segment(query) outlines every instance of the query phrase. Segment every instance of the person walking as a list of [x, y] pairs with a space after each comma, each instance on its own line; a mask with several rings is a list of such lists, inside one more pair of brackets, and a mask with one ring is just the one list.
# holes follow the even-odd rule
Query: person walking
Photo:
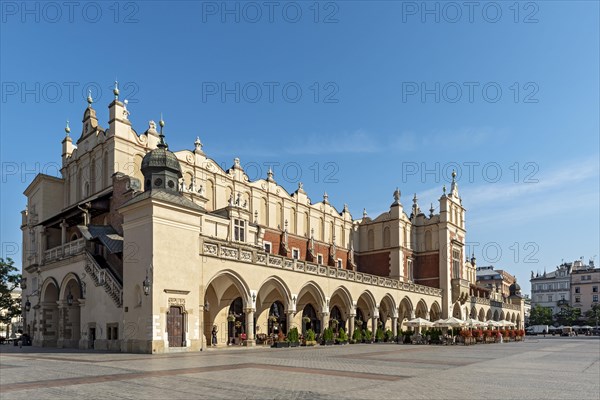
[[211, 334], [212, 338], [211, 343], [212, 346], [216, 346], [217, 344], [217, 335], [218, 329], [216, 325], [213, 325], [212, 332], [211, 331], [212, 335]]

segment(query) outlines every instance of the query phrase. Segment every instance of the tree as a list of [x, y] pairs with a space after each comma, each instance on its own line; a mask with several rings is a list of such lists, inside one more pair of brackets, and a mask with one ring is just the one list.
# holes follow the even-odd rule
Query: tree
[[586, 311], [585, 316], [589, 325], [593, 325], [595, 326], [599, 324], [600, 322], [600, 304], [595, 304], [590, 310]]
[[561, 325], [570, 326], [581, 317], [581, 309], [573, 307], [567, 305], [561, 308], [561, 311], [555, 314], [556, 321]]
[[0, 257], [0, 322], [9, 326], [10, 326], [13, 317], [18, 316], [21, 314], [20, 298], [13, 298], [12, 292], [19, 286], [21, 279], [21, 275], [15, 273], [19, 270], [13, 266], [14, 262], [11, 258], [4, 259]]
[[529, 320], [529, 325], [549, 325], [553, 323], [552, 309], [547, 307], [543, 307], [539, 305], [532, 308], [530, 313]]

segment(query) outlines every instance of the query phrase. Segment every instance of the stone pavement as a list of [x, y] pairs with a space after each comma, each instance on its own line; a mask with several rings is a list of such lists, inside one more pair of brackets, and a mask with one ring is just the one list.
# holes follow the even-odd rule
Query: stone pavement
[[600, 337], [527, 337], [526, 342], [467, 346], [429, 346], [388, 344], [354, 345], [284, 349], [257, 348], [213, 349], [200, 353], [177, 353], [166, 355], [143, 355], [26, 347], [0, 346], [0, 396], [1, 400], [18, 399], [65, 399], [69, 398], [98, 399], [330, 399], [348, 398], [361, 399], [579, 399], [600, 399]]

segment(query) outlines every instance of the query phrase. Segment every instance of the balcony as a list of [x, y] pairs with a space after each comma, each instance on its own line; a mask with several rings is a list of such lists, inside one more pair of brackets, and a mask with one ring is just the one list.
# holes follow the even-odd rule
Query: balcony
[[67, 258], [80, 253], [84, 251], [85, 247], [86, 240], [83, 238], [77, 240], [69, 242], [63, 245], [55, 247], [44, 252], [44, 262], [48, 263]]

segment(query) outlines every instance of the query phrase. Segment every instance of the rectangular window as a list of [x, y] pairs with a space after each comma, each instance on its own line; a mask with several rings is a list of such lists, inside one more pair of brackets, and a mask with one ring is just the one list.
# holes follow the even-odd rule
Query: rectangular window
[[244, 242], [245, 240], [245, 221], [240, 219], [234, 219], [234, 237], [235, 241], [239, 241]]
[[580, 303], [580, 296], [576, 296], [575, 299], [575, 303]]
[[561, 287], [562, 289], [566, 289], [567, 287], [566, 282], [561, 282], [560, 288]]
[[342, 268], [342, 259], [337, 259], [337, 268]]
[[413, 260], [408, 260], [408, 277], [409, 281], [413, 282], [414, 281], [413, 266]]
[[300, 250], [296, 248], [293, 248], [292, 251], [292, 258], [297, 260], [300, 259]]
[[563, 294], [559, 295], [561, 296], [561, 300], [565, 300], [565, 295]]
[[553, 300], [553, 296], [552, 295], [548, 295], [548, 302], [552, 302]]
[[264, 248], [265, 252], [270, 253], [272, 252], [272, 243], [270, 242], [266, 242], [265, 240], [264, 244]]
[[580, 293], [580, 287], [575, 287], [575, 293]]
[[593, 300], [591, 300], [595, 303], [599, 302], [598, 301], [598, 295], [593, 295]]
[[322, 254], [318, 254], [317, 257], [317, 263], [320, 265], [324, 264], [323, 263], [323, 256]]
[[594, 293], [598, 293], [598, 286], [593, 286], [592, 288], [592, 292]]
[[453, 265], [453, 276], [455, 279], [461, 277], [460, 264], [460, 251], [455, 249], [452, 251]]
[[118, 323], [110, 323], [106, 325], [107, 339], [108, 340], [118, 340]]

